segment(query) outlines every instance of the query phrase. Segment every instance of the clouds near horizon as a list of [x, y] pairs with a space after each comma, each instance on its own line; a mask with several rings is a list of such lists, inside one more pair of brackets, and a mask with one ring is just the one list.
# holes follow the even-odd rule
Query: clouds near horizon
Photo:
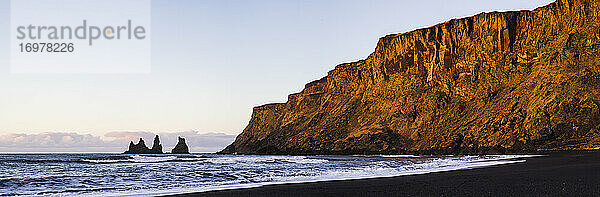
[[192, 152], [215, 152], [223, 148], [233, 141], [237, 136], [220, 133], [199, 133], [195, 131], [191, 131], [171, 133], [158, 133], [139, 131], [141, 132], [111, 132], [107, 133], [102, 137], [89, 134], [80, 134], [72, 132], [48, 132], [36, 134], [25, 134], [13, 133], [0, 135], [0, 152], [122, 152], [127, 149], [130, 140], [137, 142], [141, 137], [150, 145], [155, 135], [158, 134], [163, 146], [163, 151], [167, 152], [171, 150], [175, 145], [179, 136], [186, 138], [186, 141]]

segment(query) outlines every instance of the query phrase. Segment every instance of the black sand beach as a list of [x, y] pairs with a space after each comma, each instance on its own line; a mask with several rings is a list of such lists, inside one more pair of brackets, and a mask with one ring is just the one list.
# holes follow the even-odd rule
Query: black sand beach
[[273, 185], [252, 188], [184, 194], [175, 196], [283, 196], [287, 197], [298, 196], [600, 196], [600, 152], [571, 152], [549, 153], [541, 157], [527, 158], [525, 162], [482, 168], [396, 177], [355, 180]]

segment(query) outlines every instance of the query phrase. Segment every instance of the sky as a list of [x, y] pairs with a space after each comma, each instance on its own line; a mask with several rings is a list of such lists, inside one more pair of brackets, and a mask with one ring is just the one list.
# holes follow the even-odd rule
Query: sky
[[[252, 107], [275, 102], [285, 102], [289, 94], [300, 91], [306, 83], [321, 78], [338, 64], [364, 59], [373, 51], [380, 37], [430, 26], [455, 18], [460, 18], [490, 11], [529, 10], [551, 3], [551, 0], [506, 0], [502, 1], [472, 0], [434, 0], [412, 1], [382, 0], [365, 1], [359, 0], [271, 1], [262, 0], [244, 1], [153, 0], [151, 7], [151, 72], [144, 74], [14, 74], [9, 72], [10, 0], [0, 0], [0, 41], [0, 80], [0, 152], [57, 150], [74, 151], [62, 145], [80, 146], [79, 151], [117, 152], [127, 145], [127, 141], [143, 136], [150, 142], [153, 134], [172, 135], [185, 134], [194, 139], [225, 138], [229, 141], [213, 144], [201, 140], [193, 141], [210, 145], [194, 145], [198, 151], [211, 151], [220, 149], [244, 129], [250, 118]], [[45, 146], [24, 143], [24, 139], [39, 140], [39, 144], [48, 139]], [[95, 144], [93, 149], [78, 144]]]

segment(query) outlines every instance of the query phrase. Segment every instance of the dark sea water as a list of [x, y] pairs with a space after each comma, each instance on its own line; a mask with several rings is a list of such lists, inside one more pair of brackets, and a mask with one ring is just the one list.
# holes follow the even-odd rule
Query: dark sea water
[[352, 156], [268, 156], [200, 154], [186, 155], [133, 155], [111, 154], [0, 154], [0, 196], [138, 196], [157, 195], [251, 187], [269, 184], [367, 178], [396, 176], [481, 167], [525, 161], [522, 156], [505, 155], [499, 156], [468, 156], [420, 157], [408, 155]]

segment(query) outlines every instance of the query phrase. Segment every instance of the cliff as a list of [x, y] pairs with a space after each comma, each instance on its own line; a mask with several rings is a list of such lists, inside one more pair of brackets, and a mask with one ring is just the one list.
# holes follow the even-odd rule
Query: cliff
[[364, 60], [338, 65], [323, 78], [308, 84], [302, 92], [290, 95], [286, 103], [269, 104], [254, 108], [249, 124], [233, 143], [220, 153], [263, 154], [327, 154], [472, 153], [533, 152], [542, 150], [600, 149], [600, 2], [593, 0], [559, 0], [546, 6], [530, 11], [498, 12], [484, 13], [401, 34], [388, 35], [380, 39], [373, 53]]

